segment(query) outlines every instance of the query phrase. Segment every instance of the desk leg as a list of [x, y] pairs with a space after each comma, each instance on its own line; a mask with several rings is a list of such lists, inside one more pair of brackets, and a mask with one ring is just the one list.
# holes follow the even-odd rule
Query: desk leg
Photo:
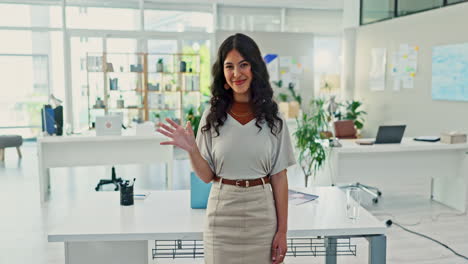
[[50, 191], [50, 169], [46, 168], [39, 168], [38, 172], [39, 184], [40, 199], [41, 203], [42, 204], [46, 202]]
[[326, 242], [326, 250], [325, 263], [328, 264], [336, 264], [337, 262], [337, 240], [336, 238], [328, 237], [329, 238], [325, 238]]
[[65, 242], [65, 263], [68, 264], [115, 264], [126, 264], [130, 263], [135, 264], [148, 264], [149, 260], [148, 241], [110, 241], [88, 242]]
[[366, 237], [369, 243], [369, 259], [368, 263], [371, 264], [385, 264], [386, 262], [386, 236], [384, 235], [375, 235], [377, 236], [372, 236]]

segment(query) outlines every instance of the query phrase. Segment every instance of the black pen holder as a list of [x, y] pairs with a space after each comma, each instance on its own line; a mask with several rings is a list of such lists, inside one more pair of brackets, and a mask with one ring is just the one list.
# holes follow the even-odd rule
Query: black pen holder
[[120, 184], [120, 205], [125, 206], [133, 205], [134, 203], [134, 185], [132, 184], [133, 185]]

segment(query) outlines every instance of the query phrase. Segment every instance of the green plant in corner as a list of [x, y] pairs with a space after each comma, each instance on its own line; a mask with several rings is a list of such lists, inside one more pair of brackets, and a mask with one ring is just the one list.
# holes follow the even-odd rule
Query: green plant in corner
[[278, 98], [279, 96], [279, 101], [282, 102], [287, 102], [288, 100], [288, 95], [283, 93], [279, 93]]
[[294, 83], [289, 83], [288, 88], [294, 100], [298, 102], [300, 106], [302, 102], [302, 98], [301, 95], [296, 94], [295, 90], [294, 89]]
[[358, 109], [362, 104], [362, 102], [358, 101], [347, 101], [346, 104], [346, 113], [344, 119], [349, 120], [353, 120], [355, 125], [358, 130], [362, 130], [364, 123], [363, 115], [367, 114], [367, 112], [363, 111], [359, 111]]
[[188, 110], [186, 116], [186, 120], [190, 122], [194, 132], [195, 137], [196, 137], [203, 112], [203, 105], [200, 105], [196, 111], [192, 105]]
[[323, 138], [322, 133], [327, 126], [327, 119], [326, 112], [323, 108], [324, 101], [321, 99], [311, 101], [312, 106], [313, 106], [311, 114], [303, 113], [302, 118], [300, 119], [296, 119], [297, 124], [297, 128], [294, 134], [296, 138], [296, 146], [299, 152], [299, 163], [303, 171], [305, 178], [305, 184], [307, 188], [307, 180], [309, 176], [313, 175], [314, 177], [324, 164], [327, 154], [323, 145]]

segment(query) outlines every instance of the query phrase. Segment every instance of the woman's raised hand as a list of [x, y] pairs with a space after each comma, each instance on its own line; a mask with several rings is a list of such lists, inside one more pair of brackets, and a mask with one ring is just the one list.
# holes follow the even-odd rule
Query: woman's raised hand
[[196, 143], [194, 133], [190, 121], [188, 121], [185, 128], [172, 120], [166, 117], [166, 120], [171, 126], [161, 123], [159, 123], [160, 128], [157, 129], [158, 132], [172, 139], [172, 141], [167, 141], [159, 143], [162, 145], [174, 145], [179, 147], [185, 150], [190, 153], [196, 149]]

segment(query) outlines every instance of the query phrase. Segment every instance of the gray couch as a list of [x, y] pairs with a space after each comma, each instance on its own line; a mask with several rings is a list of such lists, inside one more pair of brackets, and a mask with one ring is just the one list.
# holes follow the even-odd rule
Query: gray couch
[[0, 161], [4, 161], [4, 152], [5, 148], [12, 147], [16, 147], [18, 154], [19, 158], [23, 157], [22, 156], [20, 148], [21, 144], [22, 146], [23, 141], [22, 137], [18, 135], [0, 135]]

